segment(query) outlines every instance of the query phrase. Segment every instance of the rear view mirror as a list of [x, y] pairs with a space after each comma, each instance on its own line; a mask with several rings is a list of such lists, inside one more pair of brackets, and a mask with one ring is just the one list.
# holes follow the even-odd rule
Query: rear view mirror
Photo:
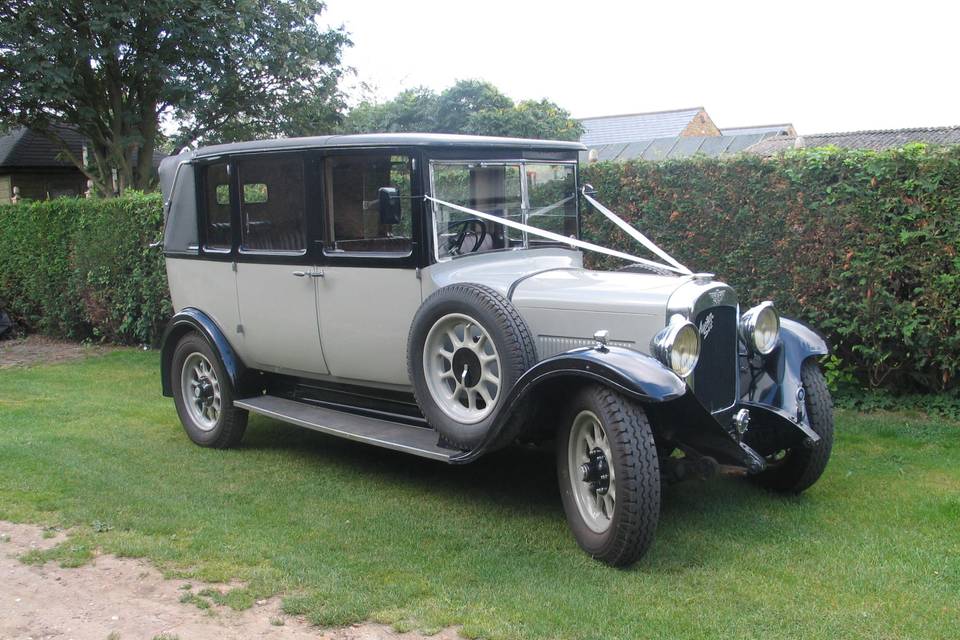
[[393, 187], [381, 187], [378, 192], [379, 204], [379, 221], [381, 225], [394, 225], [401, 223], [401, 203], [399, 194], [397, 189]]

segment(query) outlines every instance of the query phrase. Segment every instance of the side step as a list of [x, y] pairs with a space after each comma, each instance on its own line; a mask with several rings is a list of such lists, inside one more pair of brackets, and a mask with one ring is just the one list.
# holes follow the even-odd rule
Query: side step
[[234, 400], [234, 406], [275, 419], [311, 429], [327, 434], [446, 462], [459, 451], [438, 446], [438, 435], [434, 430], [344, 412], [268, 395]]

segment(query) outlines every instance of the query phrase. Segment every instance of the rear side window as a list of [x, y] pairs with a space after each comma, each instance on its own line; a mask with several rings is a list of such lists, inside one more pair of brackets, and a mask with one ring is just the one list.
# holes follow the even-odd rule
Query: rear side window
[[206, 228], [204, 248], [210, 250], [219, 251], [230, 250], [232, 246], [230, 179], [226, 162], [208, 166], [205, 171]]
[[289, 253], [303, 253], [305, 249], [305, 192], [303, 159], [299, 156], [273, 156], [244, 159], [237, 161], [241, 202], [242, 250], [253, 252]]

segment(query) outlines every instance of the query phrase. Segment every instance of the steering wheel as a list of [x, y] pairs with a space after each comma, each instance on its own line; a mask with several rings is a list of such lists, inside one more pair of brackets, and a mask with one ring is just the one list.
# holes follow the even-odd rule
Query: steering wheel
[[[486, 222], [478, 218], [469, 218], [467, 219], [450, 223], [447, 229], [451, 231], [459, 227], [459, 230], [453, 238], [449, 241], [448, 249], [448, 253], [461, 255], [465, 253], [471, 253], [477, 251], [485, 239], [487, 234]], [[468, 235], [472, 235], [474, 239], [474, 243], [471, 249], [465, 252], [462, 249]]]

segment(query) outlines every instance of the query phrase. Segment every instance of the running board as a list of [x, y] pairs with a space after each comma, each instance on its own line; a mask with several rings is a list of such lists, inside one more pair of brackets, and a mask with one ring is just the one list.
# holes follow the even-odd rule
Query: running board
[[438, 435], [434, 430], [345, 412], [269, 395], [234, 400], [234, 406], [275, 419], [331, 435], [440, 461], [449, 462], [452, 456], [462, 452], [438, 446]]

